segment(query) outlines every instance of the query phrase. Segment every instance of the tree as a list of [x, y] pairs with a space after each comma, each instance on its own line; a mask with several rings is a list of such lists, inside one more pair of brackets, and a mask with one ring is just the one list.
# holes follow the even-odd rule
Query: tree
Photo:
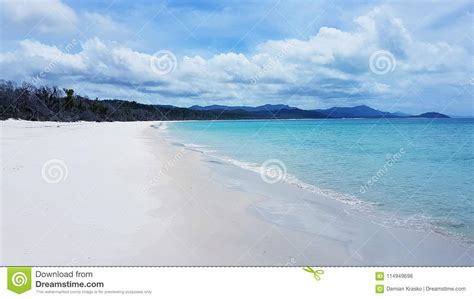
[[66, 102], [64, 106], [64, 108], [68, 110], [73, 108], [74, 106], [74, 97], [73, 99], [74, 94], [74, 90], [72, 89], [64, 89], [64, 91], [66, 94]]
[[72, 99], [74, 94], [74, 90], [72, 89], [64, 89], [64, 91], [66, 94], [66, 100], [68, 100], [68, 101]]

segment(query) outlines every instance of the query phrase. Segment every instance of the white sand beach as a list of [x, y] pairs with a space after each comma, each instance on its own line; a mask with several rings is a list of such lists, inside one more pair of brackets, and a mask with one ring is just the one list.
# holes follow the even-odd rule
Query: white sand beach
[[257, 174], [226, 163], [187, 148], [171, 144], [163, 138], [159, 122], [68, 123], [36, 122], [10, 120], [1, 122], [1, 180], [0, 265], [290, 265], [473, 265], [473, 250], [451, 242], [443, 236], [381, 226], [352, 211], [348, 205], [298, 188], [285, 183], [267, 184]]

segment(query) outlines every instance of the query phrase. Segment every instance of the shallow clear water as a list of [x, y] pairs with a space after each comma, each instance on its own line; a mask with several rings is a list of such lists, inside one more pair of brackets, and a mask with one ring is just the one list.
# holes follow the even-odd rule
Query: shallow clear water
[[360, 202], [373, 206], [385, 215], [379, 221], [387, 220], [388, 224], [407, 226], [412, 228], [445, 234], [472, 245], [474, 238], [474, 119], [345, 119], [341, 120], [284, 120], [179, 122], [166, 124], [176, 141], [226, 159], [240, 166], [257, 169], [266, 160], [277, 159], [283, 162], [287, 170], [289, 182], [314, 191], [322, 189], [331, 194], [339, 194], [337, 198], [353, 204]]

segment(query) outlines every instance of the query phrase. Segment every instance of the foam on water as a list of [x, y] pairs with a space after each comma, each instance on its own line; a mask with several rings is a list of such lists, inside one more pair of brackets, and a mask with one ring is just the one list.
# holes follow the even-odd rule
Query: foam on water
[[[169, 123], [169, 138], [186, 148], [203, 153], [213, 158], [261, 174], [264, 170], [261, 163], [272, 158], [284, 161], [288, 171], [283, 181], [297, 187], [347, 204], [348, 211], [362, 212], [373, 222], [381, 225], [402, 227], [429, 233], [436, 233], [459, 241], [472, 247], [474, 238], [473, 177], [474, 169], [473, 160], [474, 120], [396, 120], [389, 122], [376, 120], [274, 121], [246, 121], [201, 122]], [[399, 154], [393, 163], [386, 163]], [[368, 187], [361, 192], [362, 186]]]
[[[345, 211], [350, 213], [351, 208], [358, 212], [366, 213], [365, 215], [373, 222], [379, 225], [390, 227], [398, 227], [410, 229], [420, 232], [437, 233], [456, 240], [467, 247], [474, 248], [474, 242], [461, 234], [450, 231], [447, 227], [462, 227], [466, 225], [457, 220], [448, 218], [441, 220], [436, 220], [429, 216], [421, 214], [416, 214], [409, 217], [401, 217], [378, 210], [374, 211], [377, 206], [384, 205], [380, 203], [368, 202], [360, 199], [353, 195], [341, 193], [328, 189], [322, 189], [302, 181], [295, 176], [287, 173], [283, 179], [284, 182], [310, 192], [321, 195], [327, 198], [341, 202], [350, 206], [350, 210]], [[205, 155], [211, 158], [223, 161], [225, 163], [233, 165], [256, 173], [261, 174], [265, 171], [261, 166], [256, 164], [214, 155]]]

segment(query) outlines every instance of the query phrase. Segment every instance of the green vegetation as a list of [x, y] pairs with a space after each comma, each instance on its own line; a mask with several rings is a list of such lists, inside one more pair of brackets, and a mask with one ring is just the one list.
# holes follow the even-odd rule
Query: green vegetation
[[[332, 118], [398, 118], [407, 117], [385, 112], [379, 111], [366, 106], [346, 107], [336, 107], [324, 110], [304, 110], [284, 105], [265, 105], [257, 107], [240, 107], [212, 106], [208, 107], [194, 106], [190, 108], [183, 108], [166, 105], [149, 105], [138, 103], [134, 101], [112, 100], [92, 100], [86, 97], [75, 94], [73, 89], [60, 89], [56, 87], [42, 86], [38, 87], [24, 82], [21, 86], [9, 81], [0, 80], [0, 121], [11, 118], [38, 121], [138, 121], [163, 120], [227, 120], [250, 119], [309, 119]], [[449, 117], [438, 113], [432, 112], [410, 117]]]
[[10, 118], [40, 121], [133, 121], [160, 120], [205, 120], [228, 119], [260, 119], [283, 118], [325, 118], [323, 114], [316, 112], [297, 109], [282, 109], [278, 111], [263, 111], [253, 112], [241, 110], [228, 110], [224, 108], [219, 110], [203, 111], [164, 105], [149, 105], [138, 103], [134, 101], [112, 100], [92, 100], [86, 97], [75, 95], [73, 89], [62, 89], [46, 86], [36, 87], [25, 82], [20, 87], [13, 82], [0, 80], [0, 119], [6, 119]]

